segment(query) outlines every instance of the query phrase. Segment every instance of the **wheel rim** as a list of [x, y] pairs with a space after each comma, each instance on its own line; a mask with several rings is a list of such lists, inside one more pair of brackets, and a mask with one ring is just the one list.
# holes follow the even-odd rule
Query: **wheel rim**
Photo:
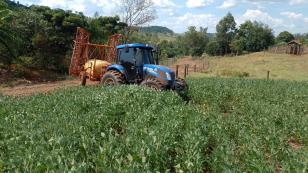
[[103, 83], [108, 86], [112, 86], [115, 85], [115, 81], [111, 78], [110, 78], [106, 79], [107, 80]]

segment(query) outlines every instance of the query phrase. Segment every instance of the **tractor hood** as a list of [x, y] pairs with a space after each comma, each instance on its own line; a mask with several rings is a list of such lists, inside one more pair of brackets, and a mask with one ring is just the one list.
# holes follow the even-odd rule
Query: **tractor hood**
[[175, 78], [175, 74], [172, 70], [167, 67], [158, 65], [148, 64], [144, 64], [143, 69], [146, 76], [151, 76], [163, 79], [169, 81], [174, 80]]
[[171, 73], [174, 72], [167, 67], [158, 65], [148, 64], [144, 64], [144, 69], [156, 71], [156, 72], [159, 71]]

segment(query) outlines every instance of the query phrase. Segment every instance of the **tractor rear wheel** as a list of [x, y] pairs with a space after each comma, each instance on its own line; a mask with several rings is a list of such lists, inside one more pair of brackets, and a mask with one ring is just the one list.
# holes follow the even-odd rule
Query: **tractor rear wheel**
[[111, 86], [120, 85], [125, 83], [125, 79], [122, 73], [119, 73], [121, 72], [111, 70], [111, 71], [106, 72], [101, 79], [101, 84], [107, 86]]
[[166, 89], [166, 85], [161, 82], [156, 78], [148, 78], [144, 80], [141, 84], [141, 86], [145, 86], [157, 91], [162, 91]]

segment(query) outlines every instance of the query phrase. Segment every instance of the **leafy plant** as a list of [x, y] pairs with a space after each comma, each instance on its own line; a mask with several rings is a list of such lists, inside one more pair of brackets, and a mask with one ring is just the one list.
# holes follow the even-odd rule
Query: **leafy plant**
[[[191, 102], [187, 104], [173, 92], [156, 92], [136, 86], [75, 88], [61, 91], [47, 95], [42, 94], [23, 98], [12, 98], [0, 96], [0, 159], [3, 163], [3, 172], [154, 172], [274, 172], [278, 166], [284, 172], [304, 172], [306, 168], [307, 132], [308, 98], [308, 84], [304, 82], [270, 81], [258, 80], [205, 78], [205, 79], [189, 79]], [[297, 148], [292, 147], [297, 144]]]

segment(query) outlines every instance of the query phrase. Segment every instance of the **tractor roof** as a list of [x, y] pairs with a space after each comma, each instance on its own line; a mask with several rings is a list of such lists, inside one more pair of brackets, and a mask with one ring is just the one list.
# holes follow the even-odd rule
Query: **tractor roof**
[[134, 43], [132, 44], [126, 44], [117, 46], [117, 49], [122, 49], [126, 47], [133, 48], [142, 48], [149, 49], [153, 49], [153, 47], [152, 46], [147, 44]]

